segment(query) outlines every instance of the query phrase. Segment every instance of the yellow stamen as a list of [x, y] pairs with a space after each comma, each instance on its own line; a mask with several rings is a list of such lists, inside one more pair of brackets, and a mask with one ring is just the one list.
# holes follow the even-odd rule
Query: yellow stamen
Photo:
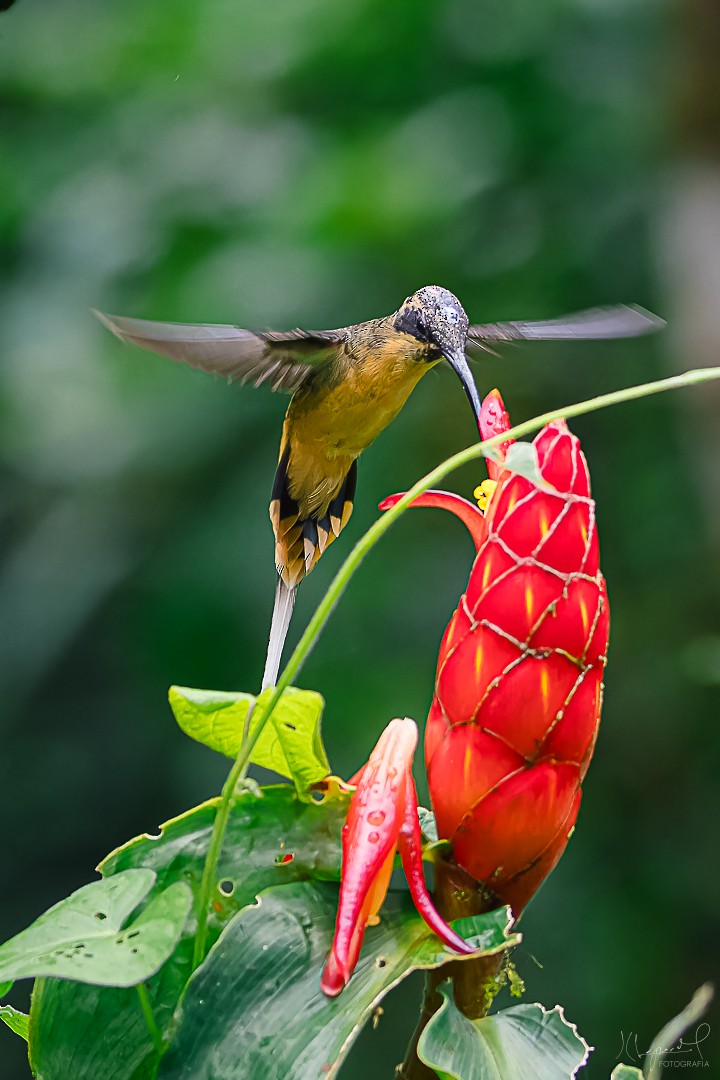
[[481, 511], [485, 514], [490, 500], [497, 486], [497, 481], [486, 479], [474, 490], [473, 494]]

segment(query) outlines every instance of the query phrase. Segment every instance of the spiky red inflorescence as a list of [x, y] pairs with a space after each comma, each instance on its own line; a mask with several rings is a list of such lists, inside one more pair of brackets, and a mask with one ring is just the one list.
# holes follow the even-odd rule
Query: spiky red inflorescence
[[[488, 463], [490, 481], [481, 486], [486, 515], [465, 499], [445, 492], [428, 491], [411, 505], [441, 507], [459, 516], [471, 532], [477, 551], [467, 588], [447, 628], [440, 649], [434, 696], [426, 727], [425, 756], [431, 797], [440, 836], [452, 841], [455, 860], [499, 902], [509, 903], [518, 914], [562, 855], [578, 813], [582, 782], [592, 754], [599, 722], [609, 626], [606, 586], [599, 569], [595, 512], [586, 462], [576, 438], [562, 420], [546, 426], [534, 440], [538, 483], [505, 467], [505, 459], [513, 440], [505, 440]], [[503, 434], [511, 425], [499, 393], [493, 390], [484, 400], [479, 423], [483, 440]], [[398, 494], [380, 504], [385, 510], [399, 500]]]
[[[467, 588], [447, 628], [440, 649], [434, 696], [426, 728], [425, 753], [430, 793], [440, 836], [452, 840], [454, 859], [497, 898], [519, 912], [560, 858], [578, 813], [582, 781], [590, 761], [598, 729], [609, 624], [605, 582], [599, 570], [597, 534], [587, 466], [577, 439], [561, 420], [546, 426], [534, 441], [541, 484], [501, 468], [496, 486], [481, 525], [472, 530], [478, 549]], [[498, 393], [490, 396], [502, 412], [504, 425], [482, 432], [496, 434], [510, 426]]]
[[[489, 479], [479, 488], [486, 513], [458, 495], [429, 490], [412, 504], [448, 509], [465, 522], [478, 549], [468, 584], [441, 642], [433, 699], [425, 733], [425, 759], [439, 837], [451, 840], [454, 860], [486, 889], [490, 903], [509, 903], [517, 916], [562, 855], [579, 810], [582, 783], [594, 748], [600, 714], [609, 620], [605, 582], [600, 572], [594, 505], [586, 462], [576, 438], [562, 420], [546, 426], [534, 440], [534, 472], [529, 478], [526, 458], [519, 473], [509, 457], [513, 439], [502, 440], [488, 464]], [[418, 731], [407, 718], [390, 723], [360, 774], [343, 831], [343, 865], [335, 938], [321, 980], [323, 992], [332, 997], [344, 988], [357, 962], [365, 929], [385, 897], [395, 853], [399, 849], [416, 907], [445, 944], [459, 952], [473, 951], [436, 912], [425, 887], [415, 787], [410, 769]], [[482, 439], [504, 435], [511, 425], [498, 391], [487, 395], [479, 417]], [[383, 511], [398, 502], [398, 494], [381, 503]]]

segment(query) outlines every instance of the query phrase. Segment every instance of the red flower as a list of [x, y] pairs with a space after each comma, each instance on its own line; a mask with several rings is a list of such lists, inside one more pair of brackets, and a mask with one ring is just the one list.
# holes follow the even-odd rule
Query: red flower
[[[412, 505], [444, 506], [467, 523], [478, 550], [467, 588], [447, 628], [440, 648], [434, 696], [426, 727], [425, 753], [430, 791], [440, 836], [452, 841], [454, 858], [472, 877], [484, 884], [493, 900], [508, 903], [519, 913], [561, 856], [576, 820], [581, 798], [581, 785], [593, 751], [599, 722], [609, 623], [605, 582], [599, 570], [597, 534], [587, 466], [576, 438], [562, 421], [547, 425], [534, 440], [538, 482], [503, 467], [510, 442], [504, 443], [498, 462], [487, 463], [491, 478], [476, 492], [486, 504], [485, 515], [464, 499], [441, 492], [428, 492]], [[498, 391], [486, 397], [480, 420], [483, 439], [508, 429], [509, 421]], [[380, 505], [385, 510], [400, 497], [395, 495]]]
[[347, 983], [357, 963], [366, 927], [374, 920], [387, 892], [396, 850], [399, 850], [414, 902], [423, 918], [448, 946], [458, 952], [470, 953], [474, 950], [447, 925], [434, 908], [424, 882], [416, 792], [411, 770], [417, 739], [417, 728], [413, 720], [393, 720], [383, 732], [366, 765], [358, 776], [342, 837], [343, 855], [339, 906], [332, 949], [321, 978], [322, 990], [329, 996], [336, 996]]

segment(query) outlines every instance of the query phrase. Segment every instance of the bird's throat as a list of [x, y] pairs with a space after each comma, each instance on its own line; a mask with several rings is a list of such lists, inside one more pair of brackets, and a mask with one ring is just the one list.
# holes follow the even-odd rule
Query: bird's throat
[[437, 361], [417, 361], [417, 342], [412, 342], [412, 351], [399, 350], [396, 341], [379, 344], [362, 357], [348, 364], [340, 377], [325, 385], [302, 392], [293, 399], [287, 413], [283, 435], [283, 446], [290, 445], [288, 474], [291, 493], [303, 508], [315, 514], [332, 500], [351, 464], [397, 416], [420, 379]]

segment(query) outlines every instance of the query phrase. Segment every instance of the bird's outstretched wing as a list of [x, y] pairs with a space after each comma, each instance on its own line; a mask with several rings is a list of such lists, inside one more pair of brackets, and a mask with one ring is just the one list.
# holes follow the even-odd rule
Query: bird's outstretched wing
[[631, 305], [595, 308], [558, 318], [544, 321], [509, 322], [470, 326], [468, 330], [468, 344], [482, 347], [485, 342], [510, 342], [520, 340], [576, 340], [607, 339], [632, 337], [659, 330], [665, 325], [665, 321], [640, 307]]
[[331, 362], [346, 339], [345, 329], [313, 331], [251, 331], [229, 325], [166, 323], [109, 315], [96, 311], [98, 318], [120, 339], [198, 369], [244, 383], [249, 382], [256, 386], [267, 383], [272, 390], [294, 392], [311, 372]]

